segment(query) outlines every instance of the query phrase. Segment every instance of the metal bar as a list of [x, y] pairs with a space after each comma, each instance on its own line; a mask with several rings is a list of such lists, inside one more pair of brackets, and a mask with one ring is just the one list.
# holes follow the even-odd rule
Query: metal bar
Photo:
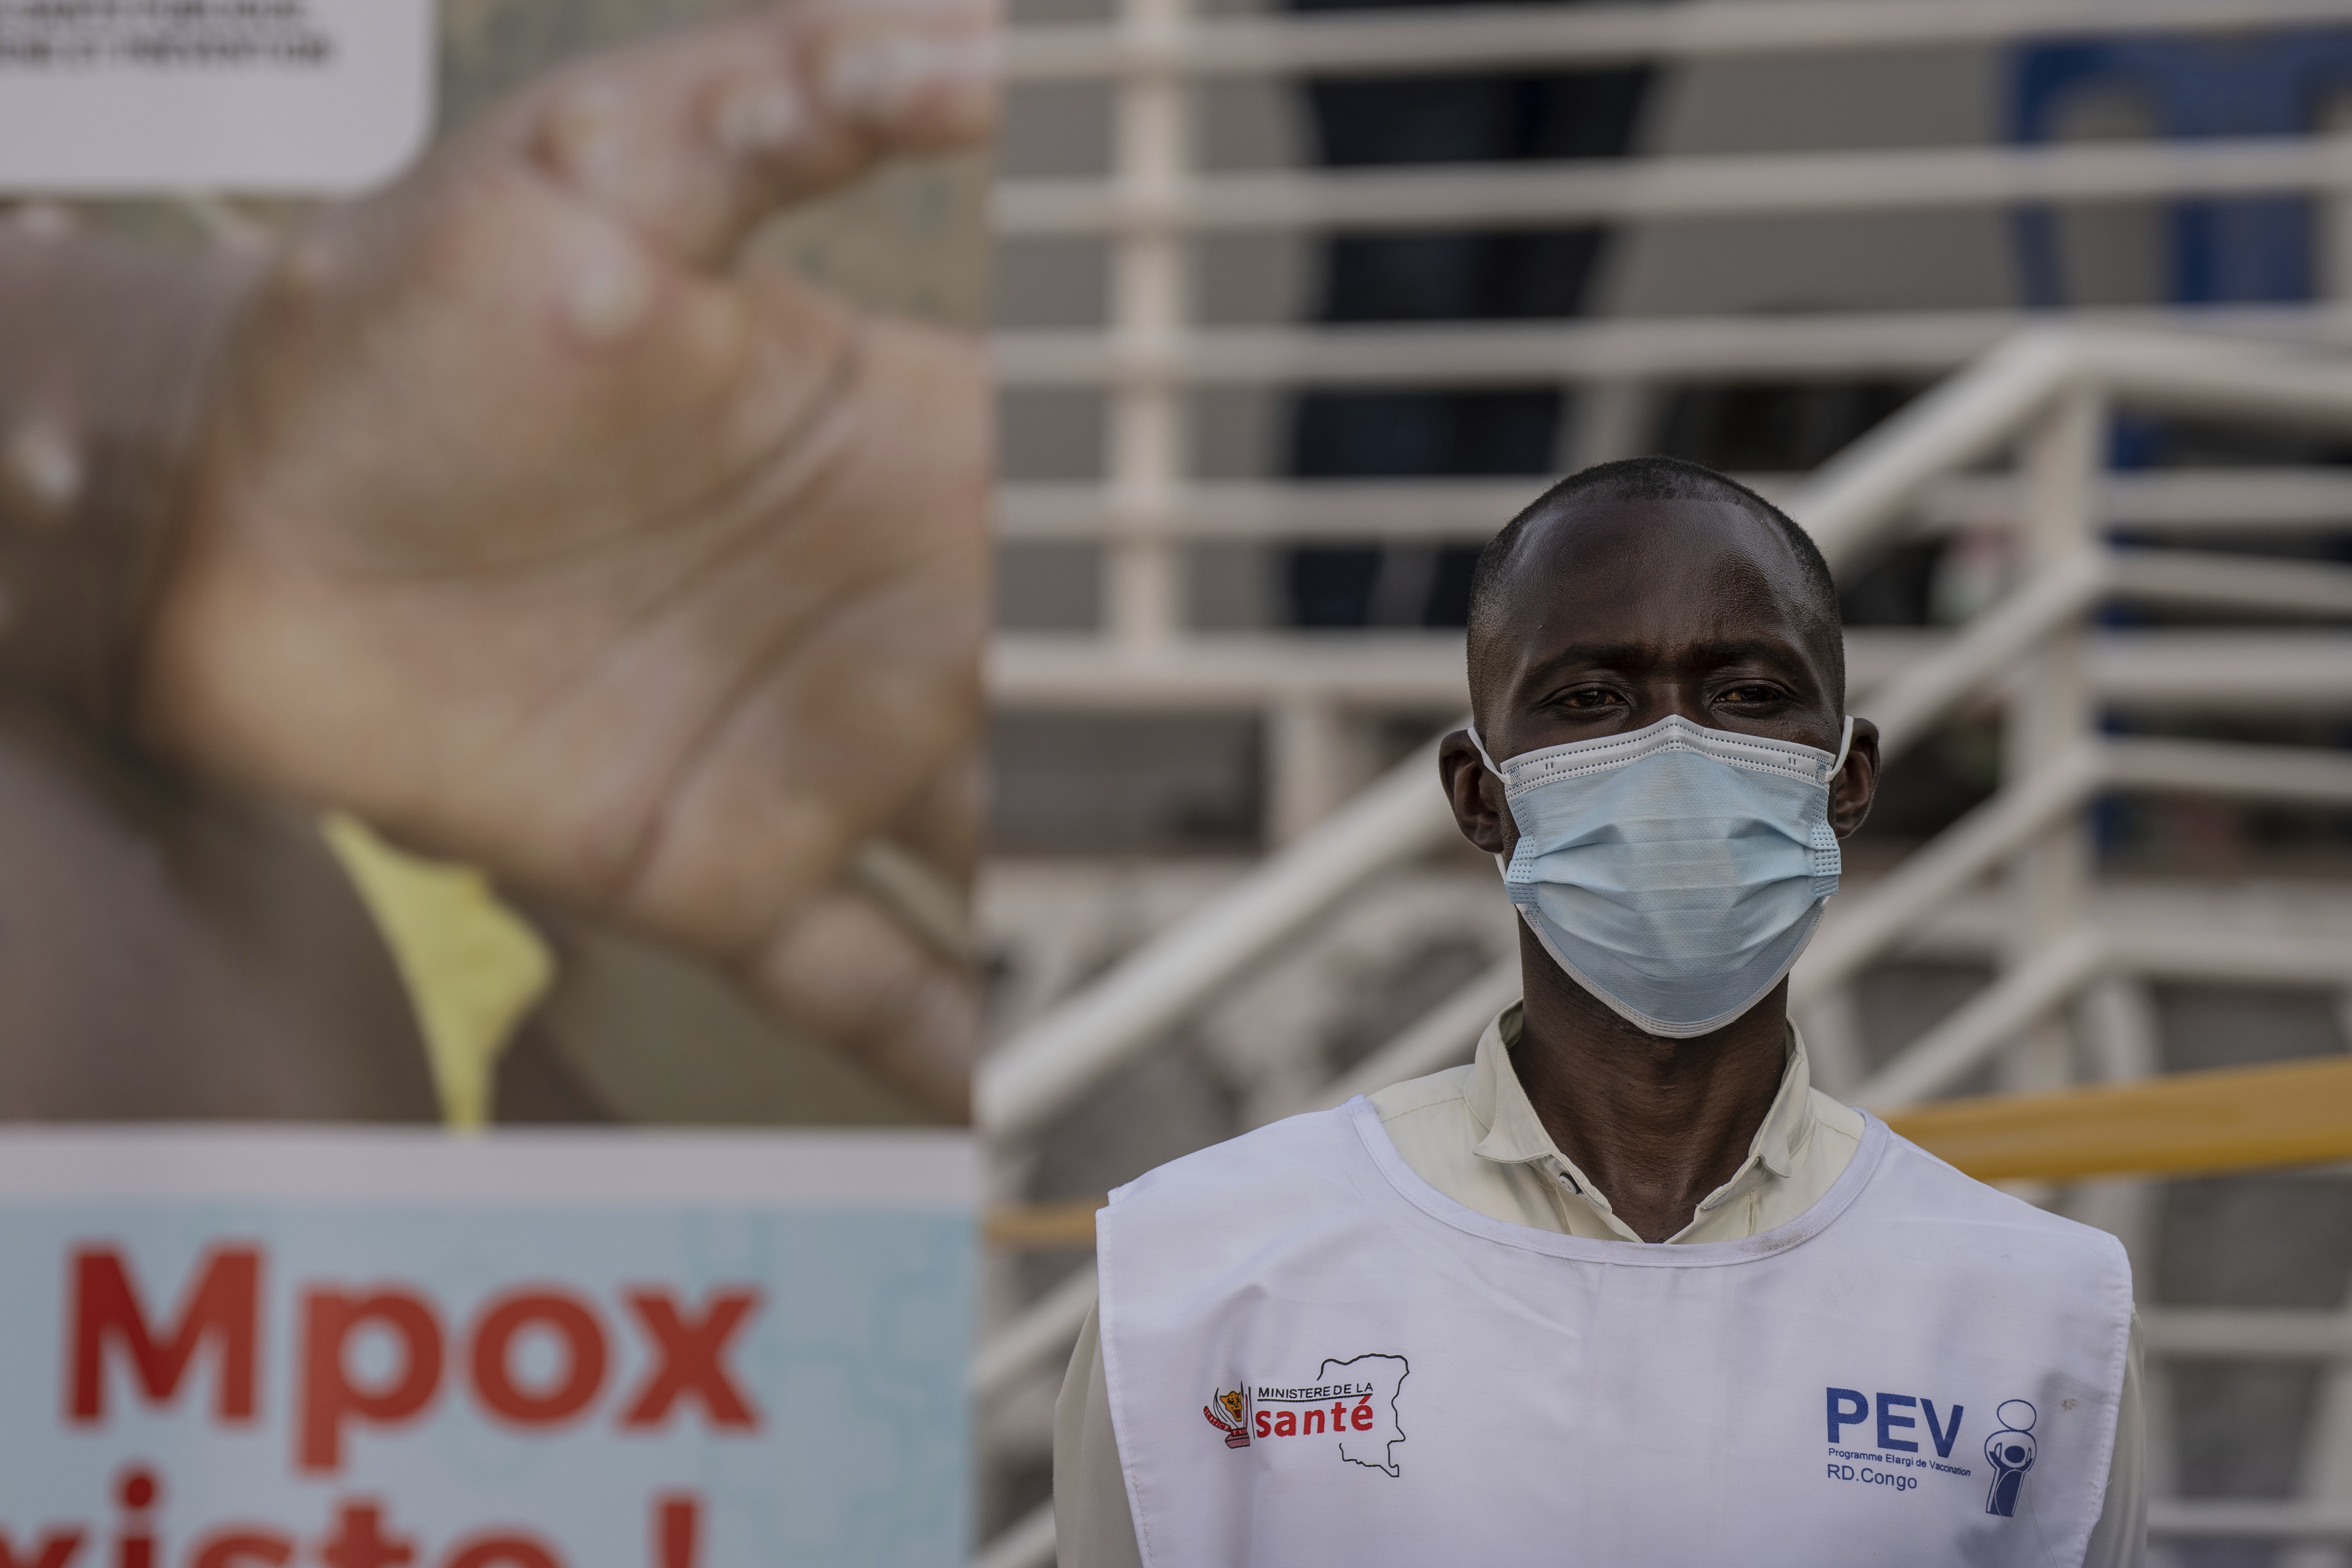
[[[1149, 656], [1125, 653], [1089, 637], [1000, 634], [991, 644], [988, 672], [992, 700], [1000, 706], [1135, 710], [1258, 709], [1287, 694], [1316, 692], [1388, 710], [1454, 711], [1466, 705], [1463, 639], [1457, 633], [1192, 636]], [[1433, 770], [1423, 781], [1434, 799]]]
[[[2316, 525], [2340, 526], [2352, 520], [2352, 472], [2339, 468], [2291, 468], [2158, 471], [2108, 474], [2102, 479], [2101, 514], [2109, 525], [2157, 530], [2235, 531]], [[1944, 522], [1981, 521], [2013, 509], [2007, 484], [1997, 479], [1955, 477], [1934, 486], [1922, 504]]]
[[1825, 0], [1733, 4], [1702, 2], [1674, 6], [1599, 5], [1558, 11], [1475, 5], [1433, 16], [1223, 19], [1138, 34], [1098, 25], [1027, 26], [1010, 31], [1005, 72], [1013, 82], [1075, 80], [1149, 73], [1211, 75], [1441, 71], [1486, 65], [1515, 67], [1622, 64], [1651, 60], [1986, 44], [2041, 37], [2104, 36], [2172, 31], [2239, 31], [2346, 20], [2352, 8], [2341, 0], [1916, 0], [1898, 5]]
[[2074, 373], [2103, 386], [2116, 401], [2183, 412], [2281, 418], [2307, 426], [2332, 428], [2352, 424], [2352, 367], [2343, 357], [2247, 342], [2231, 342], [2179, 332], [2126, 331], [2091, 325], [2065, 329], [2078, 355]]
[[[2112, 580], [2114, 554], [2098, 543], [2095, 512], [2097, 479], [2106, 464], [2109, 405], [2106, 388], [2086, 378], [2061, 387], [2019, 435], [2016, 464], [2022, 502], [2014, 541], [2027, 586], [2013, 597], [2022, 601], [2044, 584], [2061, 584], [2075, 574]], [[2095, 742], [2099, 714], [2087, 680], [2085, 605], [2026, 647], [2005, 679], [1984, 670], [1986, 683], [2002, 692], [2001, 774], [2021, 783], [2063, 762], [2075, 749]], [[2062, 815], [2011, 857], [2002, 876], [2011, 906], [2003, 931], [2003, 967], [2014, 971], [2083, 925], [2095, 865], [2089, 826], [2079, 812]], [[2073, 1042], [2069, 1018], [2063, 1012], [2042, 1018], [1994, 1064], [2000, 1088], [2012, 1091], [2055, 1090], [2072, 1080]], [[2003, 605], [1979, 622], [1989, 626], [2001, 618]]]
[[1981, 695], [1991, 677], [2063, 628], [2074, 625], [2104, 591], [2109, 580], [2108, 552], [2087, 551], [2052, 564], [2000, 605], [1969, 625], [1949, 647], [1897, 677], [1871, 699], [1870, 710], [1879, 728], [1882, 757], [1892, 759], [1925, 736], [1963, 700]]
[[1997, 448], [2025, 417], [2075, 374], [2081, 356], [2079, 339], [2062, 331], [2038, 330], [2017, 333], [1962, 374], [1953, 377], [1841, 450], [1786, 505], [1788, 511], [1810, 531], [1833, 567], [1846, 565], [1885, 520], [1912, 501], [1934, 476], [1961, 468]]
[[1520, 998], [1520, 959], [1516, 952], [1493, 965], [1414, 1022], [1406, 1030], [1318, 1094], [1308, 1109], [1322, 1109], [1438, 1070], [1465, 1054], [1497, 1014]]
[[1225, 174], [1150, 185], [1095, 179], [1013, 179], [995, 187], [992, 220], [1000, 238], [1029, 238], [1185, 232], [1401, 230], [1965, 208], [2036, 202], [2105, 202], [2335, 190], [2352, 183], [2352, 153], [2334, 139], [2300, 137], [1831, 153], [1570, 162], [1529, 166], [1460, 165], [1419, 172], [1355, 171]]
[[1456, 829], [1435, 780], [1434, 746], [1423, 748], [1344, 808], [1269, 860], [1244, 885], [1217, 898], [1003, 1046], [981, 1064], [976, 1085], [977, 1121], [1001, 1142], [1032, 1134], [1221, 987], [1264, 959], [1273, 947], [1376, 871], [1453, 836]]
[[2022, 1031], [2063, 1004], [2091, 978], [2110, 968], [2179, 980], [2334, 985], [2352, 970], [2352, 941], [2201, 924], [2193, 929], [2093, 931], [2082, 927], [1989, 988], [1914, 1043], [1855, 1092], [1855, 1100], [1879, 1110], [1912, 1105], [1948, 1088]]
[[2328, 805], [2352, 805], [2352, 753], [2313, 747], [2257, 746], [2218, 742], [2144, 739], [2107, 740], [2098, 748], [2101, 782], [2118, 789], [2202, 794], [2234, 798]]
[[1115, 499], [1100, 486], [1089, 484], [1013, 484], [998, 492], [998, 536], [1007, 540], [1093, 540], [1115, 529], [1192, 540], [1361, 540], [1383, 538], [1485, 540], [1542, 491], [1543, 479], [1501, 480], [1264, 483], [1192, 483], [1171, 497], [1166, 508], [1143, 516], [1113, 516]]
[[1916, 500], [1933, 479], [1997, 450], [2063, 385], [2091, 380], [2126, 401], [2235, 413], [2276, 415], [2324, 425], [2352, 421], [2352, 374], [2341, 363], [2281, 353], [2249, 342], [2206, 339], [2182, 333], [2123, 332], [2095, 325], [2069, 325], [2021, 331], [1979, 362], [1846, 447], [1786, 503], [1836, 565], [1847, 562], [1887, 519]]
[[[1164, 505], [1189, 468], [1190, 403], [1161, 381], [1129, 379], [1116, 384], [1108, 400], [1106, 447], [1107, 479], [1125, 515]], [[1149, 358], [1183, 342], [1191, 325], [1190, 250], [1166, 230], [1129, 226], [1116, 236], [1110, 254], [1109, 331], [1125, 351]], [[1170, 79], [1146, 77], [1122, 80], [1117, 95], [1111, 190], [1119, 201], [1149, 205], [1172, 198], [1190, 181], [1193, 141], [1191, 96]], [[1162, 539], [1141, 534], [1113, 540], [1103, 564], [1103, 600], [1108, 632], [1124, 646], [1149, 647], [1174, 637], [1183, 619], [1180, 564]], [[1188, 0], [1119, 0], [1118, 30], [1127, 37], [1184, 26], [1190, 16]]]
[[2021, 318], [2001, 311], [1958, 311], [1885, 316], [1847, 315], [1603, 321], [1542, 326], [1528, 323], [1469, 323], [1325, 328], [1200, 328], [1177, 343], [1150, 353], [1092, 329], [1001, 331], [991, 342], [992, 364], [998, 386], [1012, 390], [1092, 387], [1141, 378], [1208, 384], [1410, 384], [1433, 386], [1705, 374], [1846, 375], [1864, 374], [1939, 375], [1997, 343], [2018, 328]]
[[[1146, 350], [1096, 330], [1039, 330], [999, 333], [991, 344], [998, 385], [1015, 391], [1085, 387], [1150, 379], [1205, 384], [1350, 384], [1479, 385], [1621, 379], [1892, 376], [1938, 376], [2027, 332], [2031, 318], [2011, 311], [1969, 311], [1622, 319], [1544, 325], [1513, 322], [1295, 328], [1202, 328], [1177, 342]], [[2335, 306], [2252, 306], [2074, 313], [2074, 320], [2130, 330], [2172, 331], [2204, 352], [2257, 353], [2265, 344], [2352, 345], [2352, 312]], [[1852, 453], [1875, 451], [1873, 431], [1817, 472], [1816, 479], [1840, 470]], [[1950, 469], [1933, 467], [1910, 477], [1915, 489]], [[1910, 427], [1908, 410], [1887, 424]]]
[[1058, 1355], [1067, 1356], [1097, 1300], [1096, 1268], [1089, 1262], [988, 1338], [974, 1360], [969, 1383], [975, 1399], [983, 1402], [996, 1396], [1039, 1363]]
[[1055, 1560], [1056, 1534], [1053, 1505], [1049, 1500], [990, 1542], [971, 1561], [971, 1568], [1051, 1568]]
[[2197, 1500], [2158, 1499], [2148, 1503], [2148, 1532], [2151, 1538], [2239, 1538], [2270, 1540], [2324, 1540], [2352, 1541], [2352, 1503], [2297, 1501]]
[[2084, 745], [2030, 779], [2006, 786], [1912, 855], [1845, 909], [1835, 906], [1790, 978], [1790, 1008], [1799, 1010], [1843, 984], [1903, 942], [1917, 923], [2065, 813], [2079, 807], [2096, 787], [2103, 773], [2100, 751]]
[[2146, 929], [2117, 928], [2104, 938], [2111, 961], [2119, 968], [2175, 981], [2246, 982], [2273, 984], [2336, 986], [2352, 969], [2352, 941], [2339, 936], [2323, 936], [2246, 929], [2240, 926], [2203, 925]]
[[2101, 787], [2327, 805], [2352, 805], [2352, 754], [2313, 748], [2249, 746], [2215, 742], [2115, 738], [2078, 748], [2029, 782], [2003, 789], [1909, 857], [1842, 910], [1835, 906], [1791, 978], [1790, 1006], [1802, 1009], [1903, 943], [1923, 921], [2059, 816], [2078, 807]]
[[[1184, 484], [1158, 510], [1125, 514], [1118, 498], [1099, 483], [1015, 482], [1001, 487], [997, 502], [997, 534], [1009, 542], [1101, 540], [1114, 529], [1187, 540], [1276, 542], [1399, 539], [1483, 542], [1538, 494], [1545, 481], [1533, 479], [1360, 481], [1207, 481]], [[2273, 469], [2167, 470], [2107, 474], [2101, 483], [2098, 513], [2105, 525], [2152, 533], [2293, 531], [2352, 525], [2352, 469], [2284, 468]], [[1924, 535], [1959, 528], [2013, 525], [2019, 506], [2016, 481], [2003, 475], [1957, 475], [1936, 479], [1918, 496], [1916, 527]], [[1734, 476], [1768, 497], [1781, 498], [1802, 487], [1803, 476], [1774, 473]]]
[[[992, 700], [1002, 707], [1042, 710], [1152, 711], [1252, 710], [1286, 693], [1320, 692], [1363, 708], [1442, 717], [1467, 702], [1462, 638], [1449, 633], [1195, 634], [1147, 656], [1125, 654], [1089, 636], [1002, 633], [991, 644], [988, 674]], [[2111, 703], [2175, 711], [2286, 712], [2352, 708], [2352, 640], [2334, 632], [2178, 629], [2099, 630], [2090, 641], [2094, 691]], [[1846, 634], [1848, 673], [1857, 711], [1871, 712], [1875, 689], [1937, 655], [1955, 640], [1951, 633], [1864, 627]]]
[[2178, 604], [2334, 616], [2352, 616], [2352, 567], [2317, 561], [2270, 562], [2204, 552], [2130, 550], [2110, 552], [2108, 565], [2113, 588], [2121, 595]]
[[2095, 688], [2110, 703], [2179, 710], [2214, 707], [2249, 713], [2352, 706], [2352, 640], [2336, 632], [2186, 630], [2100, 633], [2092, 639], [2092, 677]]
[[2058, 1006], [2100, 970], [2109, 958], [2104, 944], [2088, 931], [2078, 929], [2015, 969], [1920, 1038], [1862, 1085], [1853, 1096], [1857, 1102], [1882, 1112], [1928, 1098], [1967, 1076], [1999, 1048]]

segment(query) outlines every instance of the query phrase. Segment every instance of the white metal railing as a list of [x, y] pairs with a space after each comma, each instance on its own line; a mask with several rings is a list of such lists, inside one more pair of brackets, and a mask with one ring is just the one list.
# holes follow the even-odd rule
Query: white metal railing
[[[1188, 0], [1118, 0], [1110, 22], [1016, 27], [1006, 60], [1014, 85], [1101, 80], [1116, 87], [1107, 178], [1010, 181], [997, 192], [996, 226], [1007, 238], [1098, 235], [1110, 245], [1110, 301], [1101, 328], [1000, 333], [993, 358], [1006, 388], [1102, 387], [1108, 395], [1106, 473], [1092, 507], [1060, 505], [1057, 533], [1105, 542], [1103, 641], [1127, 655], [1183, 644], [1182, 581], [1171, 519], [1216, 515], [1215, 501], [1187, 477], [1188, 387], [1202, 384], [1438, 385], [1755, 374], [1941, 374], [1982, 351], [2019, 323], [2007, 312], [1327, 328], [1206, 328], [1192, 318], [1191, 239], [1231, 228], [1335, 229], [1841, 211], [2294, 190], [2341, 192], [2352, 184], [2352, 152], [2326, 139], [1944, 149], [1422, 170], [1240, 174], [1203, 171], [1194, 150], [1192, 85], [1216, 76], [1416, 71], [1968, 45], [2153, 30], [2220, 31], [2352, 20], [2352, 0], [1768, 0], [1761, 3], [1476, 8], [1376, 15], [1198, 16]], [[1276, 735], [1271, 795], [1289, 802], [1286, 757], [1328, 774], [1313, 754], [1329, 704], [1290, 681], [1255, 693]], [[2210, 324], [2234, 330], [2352, 332], [2307, 310], [2214, 312]], [[999, 696], [1023, 706], [1061, 701], [1057, 680], [1023, 681], [1017, 649]], [[1328, 805], [1302, 798], [1291, 833]]]
[[1441, 15], [1334, 13], [1301, 17], [1139, 18], [1124, 14], [1116, 24], [1033, 25], [1014, 30], [1005, 60], [1008, 78], [1016, 83], [1171, 76], [1322, 75], [1447, 70], [1501, 63], [1517, 68], [1599, 66], [1705, 58], [1990, 44], [2034, 38], [2197, 31], [2226, 32], [2342, 21], [2347, 13], [2341, 0], [1910, 0], [1894, 5], [1857, 0], [1765, 0], [1756, 3], [1700, 2], [1670, 6], [1622, 5], [1552, 9], [1465, 6]]
[[[2001, 604], [1879, 680], [1858, 706], [1879, 721], [1890, 759], [1970, 706], [2006, 704], [2012, 742], [1995, 796], [1840, 909], [1795, 974], [1791, 1002], [1802, 1010], [1903, 945], [1958, 897], [1990, 880], [2011, 907], [1999, 979], [1862, 1085], [1853, 1098], [1885, 1110], [1934, 1094], [1992, 1058], [2007, 1060], [2023, 1083], [2064, 1081], [2063, 1010], [2100, 981], [2147, 975], [2341, 986], [2352, 973], [2352, 931], [2278, 933], [2167, 911], [2143, 921], [2095, 908], [2082, 808], [2100, 790], [2141, 789], [2352, 805], [2352, 758], [2335, 753], [2101, 736], [2091, 611], [2107, 597], [2352, 616], [2352, 568], [2102, 546], [2099, 506], [2121, 483], [2101, 479], [2106, 423], [2114, 403], [2352, 426], [2352, 361], [2270, 347], [2071, 327], [2023, 333], [1867, 437], [1788, 495], [1787, 503], [1835, 562], [1853, 560], [1925, 498], [1998, 494], [2026, 548], [2027, 577]], [[998, 1141], [1025, 1138], [1381, 872], [1454, 833], [1426, 753], [1417, 754], [1234, 889], [1073, 996], [991, 1057], [977, 1085], [982, 1125]], [[1511, 965], [1498, 964], [1413, 1023], [1324, 1100], [1454, 1060], [1515, 987]], [[2273, 1314], [2160, 1315], [2149, 1331], [2153, 1354], [2344, 1355], [2352, 1329]], [[2158, 1533], [2352, 1537], [2334, 1505], [2167, 1502], [2151, 1520]], [[992, 1339], [980, 1375], [992, 1392], [1068, 1347], [1092, 1295], [1084, 1274]], [[2006, 479], [1951, 477], [2013, 447], [2017, 474]], [[1018, 1540], [1037, 1562], [1051, 1540], [1033, 1519]], [[2274, 500], [2305, 480], [2268, 478]]]
[[[1012, 180], [997, 193], [997, 226], [1004, 237], [1098, 236], [1109, 245], [1109, 307], [1100, 329], [1003, 331], [994, 343], [996, 375], [1007, 389], [1101, 388], [1108, 397], [1105, 476], [1092, 508], [1061, 507], [1062, 531], [1104, 544], [1102, 645], [1130, 667], [1186, 677], [1155, 657], [1186, 652], [1182, 560], [1167, 520], [1201, 517], [1211, 504], [1187, 476], [1191, 388], [1205, 384], [1441, 385], [1652, 380], [1674, 375], [1942, 374], [2016, 327], [2013, 314], [1971, 311], [1885, 316], [1300, 328], [1208, 328], [1192, 319], [1191, 268], [1193, 237], [1235, 227], [1317, 229], [1693, 216], [2296, 189], [2338, 192], [2352, 184], [2352, 153], [2326, 140], [1987, 148], [1390, 172], [1218, 174], [1202, 170], [1194, 149], [1192, 85], [1208, 76], [1432, 69], [1967, 44], [2121, 31], [2228, 29], [2352, 19], [2352, 0], [1768, 0], [1762, 4], [1481, 9], [1375, 16], [1200, 17], [1187, 0], [1120, 0], [1110, 23], [1015, 28], [1007, 60], [1014, 84], [1100, 79], [1116, 84], [1108, 177], [1100, 180]], [[1259, 660], [1255, 691], [1212, 673], [1215, 701], [1243, 700], [1268, 721], [1268, 791], [1278, 837], [1292, 837], [1336, 804], [1339, 693]], [[1071, 649], [1012, 646], [998, 661], [998, 699], [1025, 708], [1100, 700], [1055, 665]], [[2312, 311], [2218, 312], [2212, 325], [2309, 334]], [[2317, 324], [2352, 339], [2352, 322]]]
[[[1833, 562], [1851, 558], [1937, 479], [1990, 454], [2059, 400], [2095, 394], [2161, 405], [2352, 423], [2352, 363], [2240, 346], [2051, 328], [2026, 334], [1855, 445], [1788, 500]], [[993, 1054], [979, 1078], [981, 1123], [1000, 1139], [1032, 1132], [1093, 1084], [1142, 1050], [1177, 1017], [1386, 866], [1417, 854], [1453, 831], [1426, 755], [1417, 754], [1235, 889], [1117, 968]], [[1871, 702], [1890, 760], [1966, 700], [1979, 700], [2106, 594], [2352, 615], [2352, 569], [2305, 563], [2291, 566], [2177, 553], [2085, 549], [2045, 570], [1958, 636], [1887, 683]], [[2326, 754], [2297, 757], [2183, 743], [2102, 740], [2085, 724], [2035, 768], [1921, 854], [1916, 865], [1952, 864], [1911, 901], [1929, 902], [2045, 828], [2101, 782], [2352, 800], [2352, 764]], [[2095, 489], [2084, 474], [2074, 528], [2088, 533]], [[1870, 942], [1893, 942], [1900, 930], [1874, 912]], [[1808, 965], [1841, 950], [1828, 929]], [[2230, 753], [2263, 766], [2231, 766]]]
[[[1423, 481], [1198, 482], [1188, 485], [1179, 507], [1124, 520], [1118, 524], [1192, 541], [1281, 539], [1294, 542], [1392, 539], [1482, 543], [1528, 499], [1528, 479]], [[2352, 470], [2341, 468], [2233, 468], [2221, 472], [2190, 469], [2111, 473], [2102, 477], [2098, 510], [2108, 525], [2145, 532], [2264, 531], [2336, 522], [2352, 515]], [[1020, 542], [1089, 540], [1109, 526], [1107, 501], [1097, 486], [1084, 483], [1013, 483], [998, 497], [999, 537]], [[1928, 537], [1971, 527], [2012, 526], [2019, 508], [2018, 486], [2007, 475], [1962, 474], [1945, 477], [1921, 493], [1914, 521], [1916, 536]], [[1801, 482], [1801, 475], [1743, 474], [1742, 482], [1769, 497], [1784, 497]]]
[[[1977, 357], [2037, 318], [2004, 310], [1945, 311], [1618, 319], [1555, 323], [1465, 323], [1324, 327], [1197, 327], [1148, 342], [1088, 330], [1041, 330], [1002, 332], [993, 342], [992, 365], [1000, 385], [1015, 390], [1095, 387], [1133, 382], [1247, 385], [1486, 385], [1721, 376], [1833, 377], [1940, 375]], [[2231, 338], [2273, 336], [2287, 342], [2352, 342], [2352, 318], [2338, 308], [2244, 307], [2192, 310], [2082, 312], [2074, 319], [2179, 331], [2206, 329]]]
[[2294, 139], [1854, 152], [1453, 167], [1408, 172], [1355, 170], [1197, 175], [1188, 180], [1014, 180], [999, 188], [993, 207], [996, 230], [1007, 238], [1060, 237], [1160, 229], [1207, 234], [1255, 230], [1378, 231], [1682, 218], [1914, 211], [2034, 202], [2225, 196], [2341, 189], [2352, 177], [2352, 153], [2330, 140]]

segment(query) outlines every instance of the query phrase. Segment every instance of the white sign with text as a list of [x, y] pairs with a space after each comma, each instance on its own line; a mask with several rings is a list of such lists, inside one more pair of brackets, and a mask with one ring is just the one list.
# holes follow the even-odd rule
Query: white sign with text
[[343, 195], [384, 182], [404, 168], [425, 144], [433, 122], [435, 37], [431, 0], [0, 0], [0, 192], [90, 195], [194, 190], [293, 195]]

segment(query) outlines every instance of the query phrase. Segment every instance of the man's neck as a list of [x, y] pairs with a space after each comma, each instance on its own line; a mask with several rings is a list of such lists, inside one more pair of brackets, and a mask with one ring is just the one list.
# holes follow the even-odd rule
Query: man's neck
[[1786, 983], [1731, 1024], [1709, 1035], [1675, 1041], [1649, 1035], [1622, 1019], [1562, 972], [1525, 928], [1520, 931], [1525, 1001], [1521, 1038], [1511, 1055], [1517, 1077], [1553, 1143], [1596, 1184], [1620, 1219], [1646, 1241], [1663, 1241], [1688, 1225], [1698, 1204], [1738, 1172], [1777, 1095], [1786, 1067]]

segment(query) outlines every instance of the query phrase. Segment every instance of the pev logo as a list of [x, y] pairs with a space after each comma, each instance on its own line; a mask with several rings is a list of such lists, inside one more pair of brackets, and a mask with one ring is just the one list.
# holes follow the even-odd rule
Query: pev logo
[[1392, 1449], [1406, 1439], [1398, 1416], [1398, 1403], [1410, 1363], [1402, 1355], [1367, 1353], [1345, 1360], [1324, 1359], [1312, 1380], [1291, 1384], [1253, 1384], [1244, 1377], [1234, 1390], [1218, 1390], [1203, 1413], [1210, 1424], [1224, 1433], [1228, 1447], [1244, 1447], [1252, 1443], [1308, 1437], [1335, 1440], [1340, 1460], [1397, 1477], [1402, 1473]]
[[[1881, 1486], [1897, 1493], [1917, 1490], [1924, 1472], [1966, 1478], [1973, 1475], [1971, 1467], [1952, 1462], [1967, 1409], [1954, 1403], [1946, 1415], [1930, 1397], [1880, 1392], [1869, 1396], [1858, 1390], [1829, 1387], [1825, 1391], [1830, 1479]], [[2025, 1476], [2039, 1455], [2032, 1432], [2038, 1414], [2030, 1401], [2010, 1400], [1996, 1410], [1997, 1428], [1982, 1440], [1982, 1452], [1992, 1471], [1984, 1511], [1998, 1517], [2014, 1517]], [[1846, 1427], [1862, 1427], [1859, 1435], [1846, 1436]], [[1934, 1457], [1923, 1452], [1922, 1436]], [[1874, 1451], [1859, 1451], [1865, 1443]]]

